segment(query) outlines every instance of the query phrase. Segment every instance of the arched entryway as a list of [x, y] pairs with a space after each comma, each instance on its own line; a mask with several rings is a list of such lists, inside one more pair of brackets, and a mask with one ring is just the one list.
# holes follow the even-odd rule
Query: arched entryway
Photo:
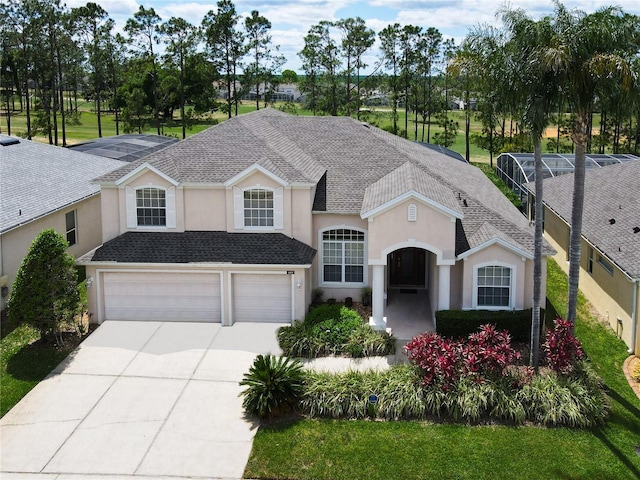
[[386, 276], [386, 287], [385, 316], [388, 320], [387, 327], [391, 328], [394, 334], [399, 340], [406, 341], [417, 334], [434, 328], [429, 288], [430, 268], [436, 265], [436, 256], [424, 248], [414, 247], [405, 247], [392, 251], [387, 255]]

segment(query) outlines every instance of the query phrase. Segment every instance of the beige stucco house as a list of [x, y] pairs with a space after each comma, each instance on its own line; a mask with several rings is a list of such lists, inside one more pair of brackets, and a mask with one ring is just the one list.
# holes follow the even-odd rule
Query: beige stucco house
[[[632, 161], [599, 169], [590, 169], [586, 171], [579, 285], [580, 289], [617, 334], [628, 345], [630, 353], [640, 352], [640, 335], [637, 324], [640, 313], [640, 199], [640, 162]], [[557, 252], [555, 259], [562, 269], [568, 273], [568, 260], [571, 211], [574, 174], [545, 179], [543, 188], [544, 220], [545, 237]], [[527, 188], [534, 190], [535, 184], [527, 184]]]
[[124, 162], [68, 150], [64, 148], [48, 145], [0, 134], [0, 273], [1, 305], [4, 310], [9, 292], [18, 270], [32, 242], [41, 231], [51, 228], [64, 235], [70, 245], [68, 252], [77, 257], [102, 244], [100, 188], [91, 182], [94, 178], [121, 166]]
[[231, 119], [150, 156], [98, 178], [102, 194], [103, 245], [78, 260], [88, 268], [90, 309], [95, 320], [190, 320], [220, 322], [225, 326], [242, 321], [288, 322], [304, 318], [314, 288], [324, 289], [325, 298], [360, 300], [363, 287], [372, 287], [374, 327], [386, 327], [386, 305], [397, 291], [405, 289], [427, 298], [432, 309], [524, 309], [532, 304], [533, 236], [529, 223], [477, 168], [347, 117], [298, 117], [267, 109]]

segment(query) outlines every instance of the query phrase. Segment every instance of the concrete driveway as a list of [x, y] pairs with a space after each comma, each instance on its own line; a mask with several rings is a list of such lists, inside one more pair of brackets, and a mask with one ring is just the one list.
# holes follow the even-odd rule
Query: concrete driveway
[[130, 478], [211, 478], [236, 479], [242, 476], [258, 425], [243, 415], [238, 383], [258, 353], [280, 353], [275, 334], [278, 324], [239, 323], [231, 327], [222, 327], [218, 324], [154, 322], [105, 322], [93, 333], [51, 374], [0, 420], [0, 476], [3, 480], [32, 478], [71, 479], [98, 477], [103, 479]]

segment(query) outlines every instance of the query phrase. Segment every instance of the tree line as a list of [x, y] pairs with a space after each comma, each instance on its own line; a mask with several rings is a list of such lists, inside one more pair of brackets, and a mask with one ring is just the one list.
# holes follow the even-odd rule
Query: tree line
[[[476, 25], [458, 46], [434, 27], [390, 24], [377, 34], [360, 17], [320, 22], [309, 29], [299, 56], [302, 63], [301, 75], [280, 71], [286, 60], [270, 37], [271, 22], [257, 11], [242, 19], [231, 0], [219, 0], [216, 9], [208, 12], [198, 26], [176, 17], [163, 21], [152, 8], [141, 7], [126, 23], [123, 35], [114, 33], [114, 22], [97, 2], [70, 9], [55, 0], [10, 0], [0, 5], [0, 41], [2, 45], [0, 79], [9, 132], [11, 111], [27, 112], [27, 138], [41, 133], [52, 143], [66, 145], [66, 125], [80, 122], [78, 98], [93, 102], [97, 118], [97, 135], [102, 136], [102, 114], [115, 115], [116, 133], [141, 130], [151, 123], [162, 134], [162, 126], [179, 112], [183, 139], [189, 126], [219, 108], [229, 116], [237, 114], [239, 101], [251, 91], [258, 108], [272, 97], [280, 82], [298, 82], [305, 108], [318, 115], [350, 115], [378, 125], [382, 114], [390, 118], [389, 132], [411, 139], [451, 146], [461, 128], [464, 133], [467, 160], [472, 143], [488, 151], [491, 159], [502, 151], [533, 151], [533, 145], [526, 122], [521, 121], [527, 105], [516, 95], [518, 84], [529, 80], [521, 74], [529, 68], [515, 57], [510, 26]], [[638, 152], [640, 136], [640, 93], [638, 87], [623, 91], [618, 82], [594, 94], [587, 120], [587, 152]], [[577, 112], [570, 100], [570, 87], [557, 85], [560, 94], [547, 105], [550, 122], [558, 128], [554, 136], [547, 139], [546, 150], [559, 153], [576, 149], [572, 131]], [[616, 9], [614, 16], [630, 31], [623, 54], [635, 79], [640, 72], [638, 56], [638, 18]], [[462, 128], [449, 111], [454, 103], [464, 108]], [[598, 13], [587, 15], [578, 11], [569, 13], [592, 21]], [[482, 131], [472, 132], [471, 123], [474, 118], [480, 122]], [[576, 41], [585, 45], [591, 41], [578, 32]], [[548, 17], [558, 20], [562, 5], [557, 3], [556, 11]], [[377, 41], [378, 55], [371, 53]]]
[[[58, 0], [10, 0], [0, 5], [0, 43], [2, 47], [0, 78], [9, 131], [12, 111], [26, 112], [27, 138], [40, 134], [48, 135], [49, 143], [66, 145], [66, 125], [79, 122], [79, 98], [94, 102], [98, 126], [97, 136], [102, 136], [102, 119], [104, 112], [115, 115], [116, 131], [141, 131], [150, 120], [160, 135], [163, 121], [172, 118], [179, 108], [183, 139], [190, 122], [197, 116], [221, 108], [230, 116], [240, 97], [251, 86], [276, 85], [279, 77], [276, 73], [285, 61], [271, 41], [271, 22], [255, 10], [242, 22], [231, 0], [218, 0], [217, 10], [208, 12], [200, 25], [193, 25], [178, 16], [163, 21], [153, 8], [141, 7], [126, 23], [123, 35], [114, 32], [115, 22], [100, 4], [90, 2], [83, 6], [69, 9]], [[222, 85], [227, 89], [226, 102], [218, 103], [218, 90]], [[243, 92], [237, 82], [242, 67]], [[159, 44], [164, 44], [164, 54], [159, 54]]]

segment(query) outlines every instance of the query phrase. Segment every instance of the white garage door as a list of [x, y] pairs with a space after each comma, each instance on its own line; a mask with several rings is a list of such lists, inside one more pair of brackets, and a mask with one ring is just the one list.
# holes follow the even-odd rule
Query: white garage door
[[198, 274], [194, 273], [128, 272], [105, 272], [103, 277], [104, 289], [105, 316], [106, 320], [141, 320], [164, 321], [198, 321], [221, 322], [221, 305], [220, 278], [218, 274], [204, 273]]
[[292, 317], [291, 310], [292, 306], [291, 293], [291, 275], [279, 274], [233, 274], [233, 322], [247, 321], [256, 322], [267, 322], [290, 323]]

